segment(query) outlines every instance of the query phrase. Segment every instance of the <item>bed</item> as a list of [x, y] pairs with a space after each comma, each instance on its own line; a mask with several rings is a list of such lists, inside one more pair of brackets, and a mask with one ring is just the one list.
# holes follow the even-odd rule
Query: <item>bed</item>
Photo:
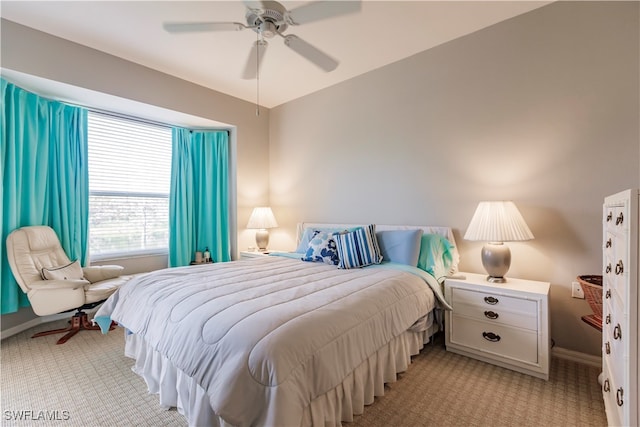
[[[150, 392], [159, 395], [160, 405], [166, 408], [176, 407], [192, 425], [253, 426], [328, 426], [351, 420], [384, 391], [384, 384], [395, 381], [397, 373], [406, 370], [410, 360], [439, 328], [437, 311], [447, 307], [441, 288], [442, 274], [455, 273], [458, 257], [451, 229], [443, 227], [389, 226], [377, 225], [375, 230], [381, 253], [392, 259], [405, 257], [408, 252], [399, 242], [411, 233], [415, 253], [415, 232], [420, 234], [418, 249], [424, 249], [427, 235], [447, 242], [450, 262], [438, 273], [395, 261], [375, 264], [362, 268], [338, 268], [330, 262], [304, 262], [305, 253], [282, 254], [234, 262], [166, 269], [137, 277], [114, 294], [96, 313], [95, 321], [106, 327], [112, 320], [126, 328], [125, 354], [135, 359], [133, 370], [145, 379]], [[298, 251], [314, 245], [304, 239], [320, 237], [319, 230], [340, 230], [345, 237], [362, 232], [362, 226], [345, 224], [302, 224], [298, 225]]]

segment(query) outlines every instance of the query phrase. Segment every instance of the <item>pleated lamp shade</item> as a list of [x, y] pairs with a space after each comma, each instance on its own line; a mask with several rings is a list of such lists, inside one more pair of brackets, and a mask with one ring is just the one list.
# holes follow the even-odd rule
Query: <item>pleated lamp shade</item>
[[249, 219], [247, 226], [248, 229], [265, 229], [278, 227], [276, 220], [272, 211], [270, 207], [255, 207]]
[[516, 206], [512, 201], [486, 201], [479, 203], [470, 223], [464, 236], [464, 240], [497, 242], [518, 241], [523, 241], [535, 239], [533, 235]]
[[475, 212], [464, 236], [464, 240], [482, 241], [486, 242], [482, 249], [481, 255], [482, 263], [488, 274], [487, 281], [495, 283], [503, 283], [507, 281], [505, 277], [511, 262], [511, 253], [509, 247], [502, 242], [515, 241], [524, 241], [534, 239], [533, 235], [514, 203], [510, 201], [493, 201], [489, 202], [480, 202]]

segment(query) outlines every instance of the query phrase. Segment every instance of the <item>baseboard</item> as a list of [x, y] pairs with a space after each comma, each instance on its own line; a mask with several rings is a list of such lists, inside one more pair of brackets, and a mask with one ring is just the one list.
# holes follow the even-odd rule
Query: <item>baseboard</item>
[[554, 347], [551, 351], [551, 356], [584, 364], [591, 366], [598, 367], [602, 367], [602, 358], [599, 356], [591, 355], [559, 347]]
[[[53, 322], [54, 321], [68, 319], [73, 316], [74, 312], [63, 312], [65, 313], [60, 313], [36, 318], [11, 328], [4, 330], [0, 331], [0, 339], [4, 339], [12, 336], [39, 325], [45, 323]], [[97, 307], [93, 308], [94, 309], [82, 310], [88, 314], [94, 313], [97, 309]]]

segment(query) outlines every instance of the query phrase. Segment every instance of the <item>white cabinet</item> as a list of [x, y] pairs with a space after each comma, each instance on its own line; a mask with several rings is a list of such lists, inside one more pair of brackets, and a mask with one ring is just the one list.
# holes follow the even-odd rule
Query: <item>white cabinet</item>
[[640, 371], [638, 358], [639, 304], [638, 281], [638, 237], [639, 221], [638, 204], [639, 194], [638, 190], [628, 190], [605, 198], [603, 211], [603, 396], [609, 425], [637, 426], [640, 419], [638, 408], [639, 391], [638, 378]]
[[445, 312], [445, 342], [447, 350], [548, 380], [549, 372], [549, 312], [548, 307], [549, 283], [508, 278], [506, 283], [488, 283], [485, 275], [462, 273], [465, 279], [445, 279], [445, 297], [454, 310]]

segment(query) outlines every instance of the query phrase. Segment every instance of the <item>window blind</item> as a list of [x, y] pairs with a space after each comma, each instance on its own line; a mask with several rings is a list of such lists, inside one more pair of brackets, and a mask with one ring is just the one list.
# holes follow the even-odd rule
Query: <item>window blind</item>
[[88, 117], [89, 222], [90, 255], [94, 259], [141, 254], [160, 253], [166, 252], [168, 247], [168, 220], [172, 141], [171, 128], [131, 119], [89, 111]]

